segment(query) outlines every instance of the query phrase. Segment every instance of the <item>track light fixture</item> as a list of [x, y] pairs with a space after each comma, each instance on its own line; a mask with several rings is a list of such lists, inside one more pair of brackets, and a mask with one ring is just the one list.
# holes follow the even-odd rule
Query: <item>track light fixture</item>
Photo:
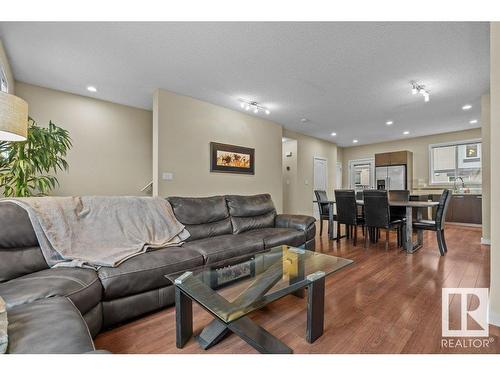
[[424, 98], [425, 103], [426, 102], [429, 102], [430, 98], [430, 94], [428, 90], [426, 90], [424, 85], [421, 85], [417, 83], [414, 81], [410, 82], [410, 83], [412, 87], [411, 91], [413, 95], [416, 95], [417, 93], [421, 94]]
[[248, 111], [252, 110], [256, 115], [260, 112], [264, 112], [267, 116], [268, 115], [270, 114], [270, 110], [265, 107], [261, 106], [261, 105], [254, 101], [248, 101], [242, 98], [238, 99], [240, 103], [240, 107]]

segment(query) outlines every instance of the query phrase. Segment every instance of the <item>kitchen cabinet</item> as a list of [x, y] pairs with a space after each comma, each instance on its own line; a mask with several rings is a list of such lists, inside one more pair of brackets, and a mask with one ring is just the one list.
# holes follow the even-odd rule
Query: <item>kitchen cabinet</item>
[[375, 165], [378, 166], [386, 166], [390, 165], [390, 153], [382, 153], [380, 154], [375, 154]]
[[448, 209], [446, 220], [448, 222], [475, 224], [482, 224], [482, 196], [474, 194], [454, 194], [451, 199]]
[[390, 165], [405, 165], [409, 163], [409, 158], [411, 157], [411, 153], [407, 151], [397, 151], [399, 152], [394, 152], [390, 153]]
[[412, 164], [413, 156], [412, 152], [408, 151], [397, 151], [395, 152], [391, 152], [375, 154], [375, 166], [389, 166], [404, 165], [408, 165]]
[[[409, 151], [397, 151], [395, 152], [388, 152], [375, 154], [375, 171], [376, 185], [377, 189], [381, 189], [412, 190], [413, 176], [413, 154]], [[395, 181], [401, 177], [403, 179], [403, 183]], [[391, 177], [391, 171], [392, 171], [396, 174]], [[402, 174], [401, 172], [401, 167], [404, 167]], [[391, 179], [395, 183], [391, 184]], [[394, 184], [394, 188], [390, 186]]]

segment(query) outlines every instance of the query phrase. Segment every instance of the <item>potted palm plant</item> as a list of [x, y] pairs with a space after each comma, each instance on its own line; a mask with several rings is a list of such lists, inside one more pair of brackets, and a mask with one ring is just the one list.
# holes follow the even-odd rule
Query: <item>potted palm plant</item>
[[72, 145], [68, 131], [57, 126], [50, 121], [47, 128], [38, 126], [33, 119], [28, 118], [28, 130], [26, 142], [12, 142], [0, 141], [0, 189], [5, 197], [18, 197], [41, 196], [46, 195], [58, 185], [58, 178], [52, 174], [68, 170], [68, 164], [65, 159], [68, 151]]

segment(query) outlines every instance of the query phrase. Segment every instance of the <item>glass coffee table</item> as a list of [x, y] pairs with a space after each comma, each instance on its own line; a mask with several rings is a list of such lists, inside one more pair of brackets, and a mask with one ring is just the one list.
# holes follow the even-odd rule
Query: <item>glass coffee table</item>
[[293, 353], [291, 349], [263, 328], [252, 321], [247, 315], [251, 312], [263, 307], [276, 300], [290, 294], [303, 298], [307, 288], [307, 318], [306, 339], [310, 344], [322, 335], [324, 323], [324, 305], [325, 277], [353, 263], [351, 260], [286, 246], [279, 246], [263, 252], [197, 268], [185, 272], [170, 274], [166, 276], [175, 286], [176, 324], [176, 346], [181, 349], [193, 334], [193, 324], [192, 301], [197, 303], [214, 316], [214, 320], [202, 330], [197, 339], [202, 348], [207, 349], [221, 341], [227, 333], [233, 332], [261, 353]]

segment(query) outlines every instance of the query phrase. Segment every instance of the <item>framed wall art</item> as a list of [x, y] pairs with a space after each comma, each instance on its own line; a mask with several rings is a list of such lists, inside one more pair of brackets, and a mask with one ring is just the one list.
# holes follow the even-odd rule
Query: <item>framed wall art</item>
[[234, 173], [243, 174], [255, 174], [255, 149], [233, 145], [211, 142], [210, 145], [210, 172], [217, 172]]

